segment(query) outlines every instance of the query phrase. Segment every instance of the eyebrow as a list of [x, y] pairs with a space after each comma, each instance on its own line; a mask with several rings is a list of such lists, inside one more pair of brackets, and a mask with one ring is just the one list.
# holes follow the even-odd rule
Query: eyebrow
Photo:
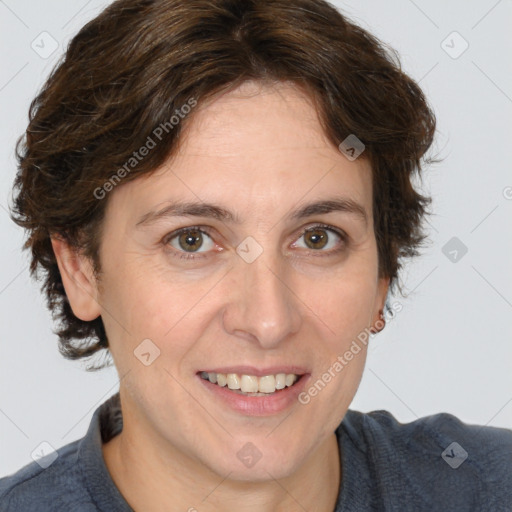
[[[201, 217], [212, 218], [224, 222], [240, 224], [240, 219], [234, 214], [228, 210], [217, 205], [200, 202], [174, 202], [174, 203], [158, 210], [151, 211], [143, 215], [136, 223], [136, 227], [146, 226], [165, 218], [180, 217]], [[317, 215], [326, 214], [334, 212], [341, 212], [349, 214], [361, 220], [367, 225], [368, 223], [368, 215], [366, 209], [360, 204], [350, 198], [340, 197], [321, 200], [304, 205], [288, 214], [286, 218], [293, 220], [298, 220]]]
[[139, 219], [136, 225], [137, 227], [154, 223], [162, 219], [172, 217], [182, 217], [189, 216], [213, 218], [225, 222], [232, 222], [239, 223], [239, 220], [229, 211], [219, 206], [211, 204], [198, 202], [176, 202], [159, 210], [148, 212]]
[[306, 205], [291, 214], [291, 219], [298, 220], [315, 215], [319, 215], [334, 212], [343, 212], [354, 216], [360, 219], [367, 225], [368, 223], [368, 215], [366, 209], [359, 203], [349, 198], [333, 198], [333, 199], [314, 202]]

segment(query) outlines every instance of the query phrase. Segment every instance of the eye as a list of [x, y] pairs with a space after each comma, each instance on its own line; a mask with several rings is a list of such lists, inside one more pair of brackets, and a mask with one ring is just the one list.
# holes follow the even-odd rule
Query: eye
[[169, 236], [166, 241], [171, 247], [181, 252], [191, 253], [206, 252], [214, 248], [214, 243], [210, 236], [204, 231], [198, 228], [185, 228]]
[[315, 251], [328, 252], [334, 252], [341, 249], [339, 246], [344, 244], [342, 243], [346, 241], [346, 236], [333, 228], [326, 226], [315, 226], [304, 231], [300, 238], [293, 245], [294, 247], [298, 247]]

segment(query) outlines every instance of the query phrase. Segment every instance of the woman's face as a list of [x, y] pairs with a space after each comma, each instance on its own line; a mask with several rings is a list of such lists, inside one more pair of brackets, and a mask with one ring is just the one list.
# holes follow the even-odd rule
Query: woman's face
[[[377, 247], [373, 228], [371, 169], [363, 157], [351, 162], [325, 139], [313, 106], [295, 88], [283, 84], [272, 89], [247, 82], [243, 87], [195, 110], [178, 154], [155, 173], [121, 185], [109, 195], [100, 255], [103, 274], [98, 300], [119, 375], [125, 421], [138, 423], [137, 429], [160, 448], [159, 456], [174, 452], [223, 476], [241, 480], [280, 478], [295, 472], [334, 431], [341, 421], [359, 385], [366, 357], [365, 346], [337, 371], [332, 370], [360, 333], [372, 326], [385, 302], [388, 280], [378, 278]], [[292, 382], [280, 374], [299, 375], [294, 385], [262, 396], [250, 396], [230, 389], [240, 380], [245, 389], [269, 391]], [[306, 392], [320, 379], [325, 385], [313, 396]], [[210, 372], [215, 384], [203, 379], [203, 372]], [[330, 370], [330, 380], [321, 377]]]

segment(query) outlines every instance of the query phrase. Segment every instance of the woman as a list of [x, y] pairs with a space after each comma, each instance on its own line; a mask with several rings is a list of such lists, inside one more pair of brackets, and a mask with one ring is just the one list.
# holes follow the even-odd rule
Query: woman
[[402, 425], [387, 411], [364, 414], [348, 410], [363, 373], [369, 335], [383, 329], [395, 306], [387, 299], [397, 286], [402, 259], [416, 255], [424, 237], [420, 227], [429, 201], [410, 184], [434, 138], [435, 118], [417, 84], [404, 74], [378, 41], [321, 0], [118, 0], [80, 31], [33, 104], [26, 139], [19, 142], [14, 219], [27, 230], [33, 273], [41, 272], [49, 304], [59, 323], [60, 351], [73, 360], [109, 351], [120, 377], [120, 392], [97, 408], [85, 437], [60, 449], [57, 458], [41, 460], [0, 481], [1, 510], [269, 511], [416, 510], [506, 510], [512, 506], [512, 431], [467, 425], [446, 413]]

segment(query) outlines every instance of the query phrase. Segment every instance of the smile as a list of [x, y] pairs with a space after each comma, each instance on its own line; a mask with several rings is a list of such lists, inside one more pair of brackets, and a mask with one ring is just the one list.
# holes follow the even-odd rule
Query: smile
[[292, 386], [300, 379], [300, 375], [280, 373], [258, 377], [253, 375], [230, 373], [201, 372], [200, 377], [220, 387], [226, 387], [236, 393], [248, 396], [263, 396], [268, 395]]

